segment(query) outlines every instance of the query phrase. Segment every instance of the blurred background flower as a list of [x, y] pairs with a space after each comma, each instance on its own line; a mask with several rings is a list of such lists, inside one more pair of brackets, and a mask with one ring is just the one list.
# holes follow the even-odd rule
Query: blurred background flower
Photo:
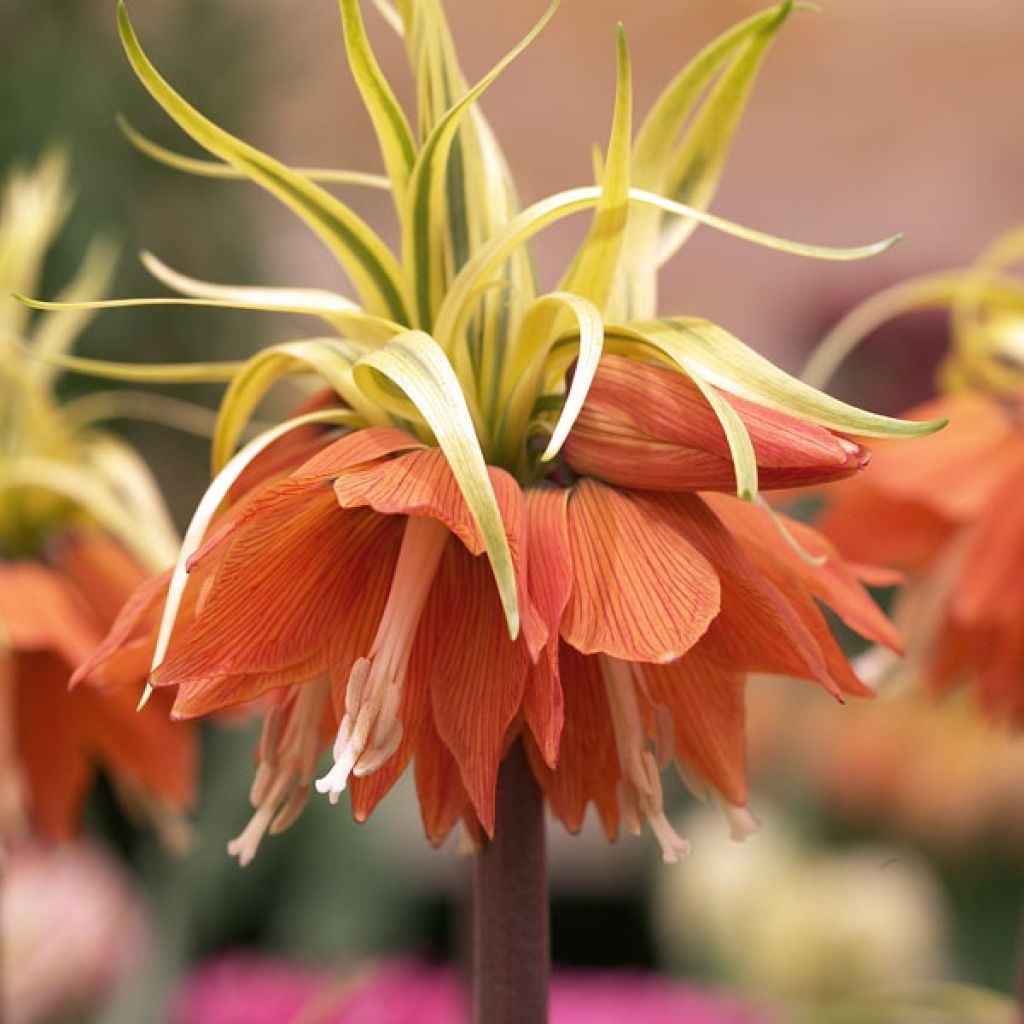
[[0, 886], [0, 942], [3, 950], [2, 983], [4, 1018], [10, 1024], [41, 1024], [55, 1021], [90, 1020], [112, 1003], [132, 972], [143, 963], [151, 938], [151, 920], [141, 889], [122, 864], [100, 847], [82, 843], [54, 847], [23, 845], [5, 858]]
[[894, 846], [860, 844], [834, 852], [805, 840], [783, 812], [764, 807], [761, 834], [743, 848], [725, 843], [720, 826], [702, 811], [685, 825], [696, 842], [687, 870], [659, 875], [654, 908], [665, 953], [670, 959], [697, 958], [744, 991], [753, 991], [794, 1005], [907, 982], [924, 982], [942, 977], [948, 965], [948, 912], [935, 874], [922, 859]]

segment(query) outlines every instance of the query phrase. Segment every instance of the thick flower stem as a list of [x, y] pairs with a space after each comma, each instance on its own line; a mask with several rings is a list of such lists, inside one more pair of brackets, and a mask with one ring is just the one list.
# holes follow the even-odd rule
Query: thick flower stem
[[501, 765], [498, 784], [495, 836], [474, 858], [474, 912], [473, 1003], [475, 1024], [546, 1024], [548, 1017], [548, 992], [550, 969], [549, 915], [546, 862], [544, 803], [521, 743], [517, 741]]

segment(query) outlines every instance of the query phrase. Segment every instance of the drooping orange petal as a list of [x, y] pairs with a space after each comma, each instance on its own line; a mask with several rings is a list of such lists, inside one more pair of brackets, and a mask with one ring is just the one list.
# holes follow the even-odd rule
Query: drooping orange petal
[[60, 656], [70, 666], [76, 665], [90, 655], [102, 636], [102, 625], [62, 576], [40, 564], [31, 562], [0, 563], [0, 627], [6, 643], [15, 651], [50, 651]]
[[553, 814], [574, 834], [582, 827], [587, 805], [592, 799], [609, 840], [617, 837], [619, 826], [619, 802], [617, 793], [620, 771], [612, 720], [598, 658], [584, 656], [562, 643], [560, 658], [560, 676], [565, 697], [565, 723], [561, 739], [558, 765], [552, 770], [545, 762], [535, 743], [528, 737], [527, 748], [532, 770], [545, 792]]
[[92, 770], [81, 740], [81, 702], [67, 690], [68, 665], [63, 659], [48, 652], [34, 651], [16, 655], [14, 677], [16, 690], [14, 701], [18, 761], [24, 772], [28, 793], [28, 813], [34, 827], [45, 838], [57, 840], [69, 838], [75, 833], [92, 774]]
[[949, 536], [953, 527], [948, 519], [940, 516], [920, 502], [892, 498], [874, 487], [870, 473], [864, 477], [839, 484], [830, 492], [828, 505], [815, 527], [828, 538], [845, 557], [880, 565], [890, 565], [917, 570], [927, 563]]
[[916, 439], [912, 445], [886, 441], [875, 448], [869, 476], [871, 486], [892, 498], [919, 502], [944, 518], [954, 521], [971, 521], [981, 513], [1002, 481], [1001, 459], [1009, 449], [1022, 445], [1020, 434], [1009, 413], [996, 401], [977, 393], [965, 392], [936, 399], [907, 413], [909, 419], [950, 418], [948, 428], [928, 436]]
[[349, 433], [328, 444], [286, 476], [244, 495], [238, 504], [219, 517], [204, 539], [203, 544], [189, 561], [190, 570], [220, 553], [228, 542], [254, 518], [263, 518], [277, 508], [298, 506], [324, 488], [339, 474], [352, 468], [384, 461], [397, 453], [418, 447], [421, 443], [404, 432], [393, 428], [369, 428]]
[[493, 835], [497, 776], [508, 730], [520, 709], [529, 659], [524, 640], [510, 640], [488, 562], [483, 556], [472, 556], [458, 544], [446, 545], [423, 615], [414, 645], [429, 666], [430, 705], [437, 732], [454, 757], [480, 823], [489, 835]]
[[313, 679], [323, 671], [324, 657], [319, 653], [313, 657], [294, 665], [268, 672], [244, 673], [187, 680], [176, 687], [171, 713], [174, 719], [188, 719], [235, 708], [286, 687], [299, 686]]
[[[260, 486], [292, 471], [331, 443], [331, 439], [337, 428], [328, 424], [312, 423], [289, 431], [264, 448], [246, 468], [229, 491], [229, 501], [235, 503], [243, 496]], [[339, 397], [331, 388], [324, 388], [312, 395], [290, 414], [295, 417], [318, 411], [344, 407]]]
[[875, 603], [833, 545], [814, 529], [793, 519], [776, 514], [785, 528], [806, 554], [814, 558], [825, 556], [824, 564], [816, 565], [787, 542], [766, 510], [729, 496], [708, 493], [704, 499], [750, 555], [757, 551], [784, 567], [812, 594], [833, 609], [845, 623], [867, 639], [898, 651], [902, 650], [902, 639], [896, 629]]
[[97, 761], [115, 778], [123, 778], [143, 790], [161, 796], [177, 808], [191, 805], [195, 794], [197, 759], [196, 733], [192, 726], [170, 720], [171, 694], [159, 693], [140, 711], [136, 710], [139, 694], [136, 687], [98, 690], [86, 684], [75, 691], [74, 695], [87, 728], [84, 738]]
[[[715, 412], [690, 378], [674, 370], [616, 356], [605, 356], [564, 449], [567, 462], [576, 472], [625, 487], [668, 491], [730, 490], [736, 487], [735, 470], [726, 437]], [[790, 487], [834, 480], [854, 473], [866, 462], [866, 453], [857, 445], [811, 424], [728, 394], [724, 396], [743, 420], [753, 445], [762, 488]]]
[[725, 670], [701, 655], [699, 650], [668, 665], [646, 666], [643, 671], [652, 702], [667, 708], [673, 721], [676, 756], [734, 805], [743, 807], [748, 800], [744, 727], [745, 721], [744, 679], [741, 674]]
[[[339, 475], [333, 484], [339, 505], [344, 508], [369, 507], [385, 515], [419, 515], [432, 517], [441, 522], [476, 556], [484, 551], [484, 543], [444, 453], [434, 447], [404, 452], [393, 459], [349, 470]], [[516, 577], [523, 634], [533, 656], [537, 655], [547, 637], [547, 631], [531, 600], [526, 585], [526, 510], [521, 488], [506, 471], [489, 467], [488, 471], [508, 538]]]
[[571, 592], [572, 582], [568, 529], [568, 491], [549, 487], [534, 487], [526, 491], [528, 523], [528, 588], [531, 598], [547, 628], [548, 638], [545, 650], [537, 664], [532, 666], [527, 676], [524, 703], [525, 718], [549, 767], [554, 767], [557, 761], [560, 737], [564, 719], [564, 701], [558, 674], [560, 623]]
[[47, 546], [47, 559], [81, 596], [84, 602], [105, 626], [113, 623], [126, 600], [145, 581], [147, 574], [140, 564], [117, 541], [98, 531], [79, 531], [54, 538]]
[[[71, 678], [71, 685], [76, 686], [84, 679], [113, 686], [131, 679], [143, 680], [147, 674], [154, 647], [161, 609], [165, 600], [171, 573], [169, 569], [142, 582], [124, 604], [104, 638], [77, 667]], [[186, 607], [194, 605], [195, 585], [186, 589]]]
[[415, 756], [415, 772], [416, 790], [425, 832], [429, 841], [437, 847], [442, 843], [470, 805], [470, 800], [463, 783], [456, 761], [441, 739], [428, 716], [423, 725]]
[[703, 657], [733, 671], [777, 673], [815, 679], [833, 692], [839, 692], [839, 686], [831, 679], [825, 659], [813, 634], [794, 610], [784, 593], [754, 565], [723, 524], [697, 494], [649, 494], [638, 498], [653, 514], [660, 515], [678, 532], [689, 540], [716, 568], [722, 590], [722, 609], [696, 648]]
[[973, 540], [965, 554], [963, 563], [964, 569], [953, 596], [951, 614], [957, 622], [967, 626], [1000, 623], [1024, 618], [1024, 449], [1004, 460], [1004, 483], [994, 494], [988, 507], [972, 528]]
[[629, 495], [592, 480], [583, 480], [573, 489], [568, 508], [569, 538], [574, 580], [562, 627], [564, 638], [581, 653], [606, 653], [625, 661], [661, 662], [671, 660], [687, 652], [705, 632], [720, 608], [720, 587], [714, 568], [693, 545]]
[[176, 685], [193, 680], [274, 673], [320, 657], [318, 671], [325, 670], [328, 652], [363, 590], [378, 573], [390, 579], [401, 537], [402, 521], [378, 516], [363, 510], [339, 510], [329, 486], [279, 499], [281, 490], [289, 490], [289, 481], [280, 481], [259, 500], [262, 508], [242, 525], [216, 563], [215, 577], [194, 620], [178, 641], [172, 641], [166, 659], [153, 676], [155, 685]]

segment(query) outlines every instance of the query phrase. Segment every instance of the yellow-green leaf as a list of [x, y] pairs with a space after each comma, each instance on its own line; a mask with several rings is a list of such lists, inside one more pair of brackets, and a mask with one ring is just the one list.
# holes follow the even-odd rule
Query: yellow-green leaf
[[[501, 393], [507, 397], [500, 426], [503, 449], [512, 459], [520, 459], [524, 453], [513, 448], [522, 441], [538, 399], [550, 377], [563, 377], [573, 359], [577, 363], [572, 382], [564, 398], [548, 443], [541, 457], [542, 461], [550, 461], [560, 450], [582, 407], [598, 367], [603, 349], [604, 325], [600, 312], [595, 304], [573, 293], [555, 292], [541, 297], [529, 308], [520, 325], [514, 359], [506, 364]], [[559, 343], [556, 358], [551, 358], [556, 339], [551, 333], [551, 325], [559, 312], [566, 312], [576, 319], [577, 334]]]
[[409, 319], [402, 291], [402, 275], [398, 263], [384, 244], [352, 210], [333, 196], [279, 162], [224, 131], [193, 108], [163, 79], [144, 53], [129, 19], [123, 0], [118, 1], [118, 25], [124, 49], [136, 74], [154, 98], [177, 124], [198, 143], [214, 155], [245, 171], [251, 179], [273, 194], [300, 216], [329, 247], [353, 282], [364, 307], [370, 312], [383, 315], [404, 324]]
[[544, 15], [523, 39], [437, 122], [419, 153], [409, 184], [406, 214], [403, 219], [403, 250], [406, 265], [411, 273], [416, 321], [419, 326], [430, 326], [443, 296], [443, 266], [438, 254], [446, 251], [448, 226], [446, 220], [445, 189], [446, 180], [445, 167], [459, 127], [479, 97], [534, 39], [554, 13], [559, 0], [555, 0]]
[[[155, 142], [140, 132], [120, 114], [115, 118], [121, 131], [138, 150], [157, 162], [182, 172], [197, 176], [218, 179], [252, 181], [248, 173], [228, 163], [191, 157], [173, 151]], [[391, 183], [388, 176], [367, 172], [311, 167], [292, 168], [293, 173], [317, 183], [366, 187], [381, 190], [391, 190]]]
[[[42, 361], [38, 364], [45, 377], [49, 376], [56, 367], [44, 361], [50, 356], [69, 352], [75, 340], [93, 317], [95, 310], [80, 309], [72, 311], [49, 311], [33, 325], [32, 342], [35, 353]], [[112, 279], [117, 259], [117, 246], [103, 238], [91, 242], [76, 276], [59, 294], [58, 301], [71, 303], [93, 300], [107, 289]]]
[[272, 385], [283, 376], [297, 371], [314, 372], [325, 380], [352, 409], [355, 416], [365, 424], [386, 421], [366, 399], [353, 380], [352, 367], [364, 350], [337, 339], [308, 339], [266, 347], [251, 358], [234, 377], [222, 400], [211, 451], [212, 468], [215, 475], [225, 466], [233, 454], [237, 441], [255, 409]]
[[394, 197], [400, 216], [404, 210], [402, 200], [415, 158], [415, 147], [411, 131], [402, 110], [373, 53], [363, 22], [358, 0], [339, 0], [346, 48], [350, 68], [372, 121], [384, 161], [392, 186]]
[[411, 331], [395, 339], [386, 346], [362, 357], [355, 367], [356, 382], [370, 395], [379, 394], [380, 386], [372, 376], [377, 372], [400, 388], [421, 413], [446, 457], [480, 534], [495, 578], [510, 634], [514, 638], [518, 635], [520, 622], [515, 577], [508, 540], [470, 411], [450, 363], [434, 339], [421, 331]]
[[[704, 209], [710, 202], [756, 70], [767, 48], [792, 6], [788, 3], [755, 14], [731, 28], [707, 45], [672, 79], [653, 104], [638, 133], [633, 152], [633, 180], [635, 186]], [[658, 242], [663, 216], [659, 211], [648, 209], [634, 212], [627, 234], [620, 291], [616, 293], [618, 304], [609, 316], [643, 319], [655, 315]], [[671, 231], [677, 247], [696, 226], [696, 221], [673, 221]], [[693, 114], [702, 96], [707, 97], [698, 114]], [[718, 85], [711, 91], [708, 86], [718, 77]]]
[[620, 24], [617, 34], [617, 83], [614, 113], [607, 154], [601, 179], [602, 197], [596, 208], [592, 225], [570, 268], [564, 277], [558, 290], [575, 292], [594, 303], [599, 309], [604, 307], [615, 273], [629, 214], [630, 152], [632, 132], [632, 92], [630, 59], [624, 31]]
[[367, 313], [349, 299], [336, 293], [320, 289], [233, 285], [214, 283], [195, 279], [172, 269], [149, 252], [141, 252], [140, 258], [147, 271], [156, 279], [173, 290], [190, 298], [205, 300], [214, 305], [234, 308], [317, 316], [328, 322], [340, 332], [367, 344], [382, 344], [402, 330], [401, 326], [387, 319]]
[[[103, 379], [137, 383], [215, 383], [229, 381], [244, 365], [242, 361], [199, 363], [144, 364], [127, 363], [82, 357], [59, 353], [37, 354], [34, 349], [12, 337], [11, 343], [30, 359], [36, 359], [63, 370]], [[19, 296], [19, 300], [31, 307], [45, 309], [63, 308], [51, 303], [42, 303]], [[83, 304], [88, 308], [93, 308], [91, 304]]]
[[915, 310], [951, 307], [959, 296], [973, 296], [979, 299], [999, 302], [1016, 300], [1020, 302], [1024, 292], [1020, 283], [1006, 278], [1001, 279], [990, 274], [954, 271], [927, 275], [897, 284], [872, 296], [849, 312], [826, 335], [814, 350], [801, 375], [805, 382], [814, 387], [825, 387], [840, 366], [862, 340], [889, 319]]
[[[630, 324], [627, 336], [639, 337], [658, 347], [670, 344], [679, 347], [679, 360], [685, 368], [720, 389], [833, 430], [866, 437], [890, 437], [913, 436], [931, 433], [944, 426], [945, 420], [918, 422], [903, 420], [871, 413], [830, 397], [784, 372], [722, 328], [706, 320], [681, 317]], [[617, 333], [608, 327], [608, 334]]]

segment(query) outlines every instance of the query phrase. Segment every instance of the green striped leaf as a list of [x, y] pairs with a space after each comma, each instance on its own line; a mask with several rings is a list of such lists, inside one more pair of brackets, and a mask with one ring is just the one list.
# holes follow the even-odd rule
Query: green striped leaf
[[411, 131], [401, 108], [373, 53], [364, 25], [358, 0], [340, 0], [341, 16], [349, 65], [374, 127], [400, 216], [403, 211], [402, 200], [415, 158], [415, 147]]
[[355, 367], [356, 381], [368, 395], [378, 401], [386, 400], [375, 374], [380, 374], [404, 392], [409, 402], [417, 408], [447, 459], [475, 524], [480, 532], [496, 583], [510, 634], [514, 638], [519, 635], [520, 621], [515, 577], [508, 540], [472, 416], [452, 367], [436, 341], [424, 332], [412, 331], [396, 338], [386, 346], [362, 357]]
[[233, 379], [222, 400], [212, 443], [211, 454], [213, 473], [218, 473], [228, 462], [234, 453], [237, 442], [256, 407], [276, 381], [282, 377], [295, 372], [312, 372], [323, 378], [352, 409], [355, 417], [365, 425], [387, 423], [387, 418], [367, 400], [354, 381], [352, 370], [354, 364], [365, 351], [336, 339], [307, 339], [270, 346], [260, 351], [247, 362]]
[[[903, 420], [871, 413], [828, 396], [783, 371], [722, 328], [706, 320], [681, 317], [629, 324], [627, 332], [661, 349], [669, 347], [679, 354], [673, 356], [684, 368], [720, 389], [836, 431], [864, 437], [907, 437], [933, 433], [945, 424], [945, 420], [919, 422]], [[608, 327], [609, 336], [616, 332]]]
[[343, 203], [294, 171], [215, 125], [187, 103], [160, 75], [144, 53], [131, 24], [123, 0], [118, 0], [118, 23], [123, 46], [136, 75], [169, 116], [189, 135], [212, 154], [238, 168], [297, 213], [328, 246], [352, 281], [364, 307], [370, 312], [386, 316], [400, 323], [407, 323], [408, 313], [402, 290], [402, 274], [396, 259], [362, 219]]
[[[173, 151], [155, 142], [140, 132], [121, 115], [116, 115], [116, 121], [122, 133], [138, 150], [158, 163], [195, 176], [217, 179], [252, 181], [248, 173], [228, 163], [191, 157]], [[391, 183], [387, 176], [366, 172], [320, 168], [292, 168], [293, 173], [321, 184], [350, 185], [382, 190], [391, 190]]]

